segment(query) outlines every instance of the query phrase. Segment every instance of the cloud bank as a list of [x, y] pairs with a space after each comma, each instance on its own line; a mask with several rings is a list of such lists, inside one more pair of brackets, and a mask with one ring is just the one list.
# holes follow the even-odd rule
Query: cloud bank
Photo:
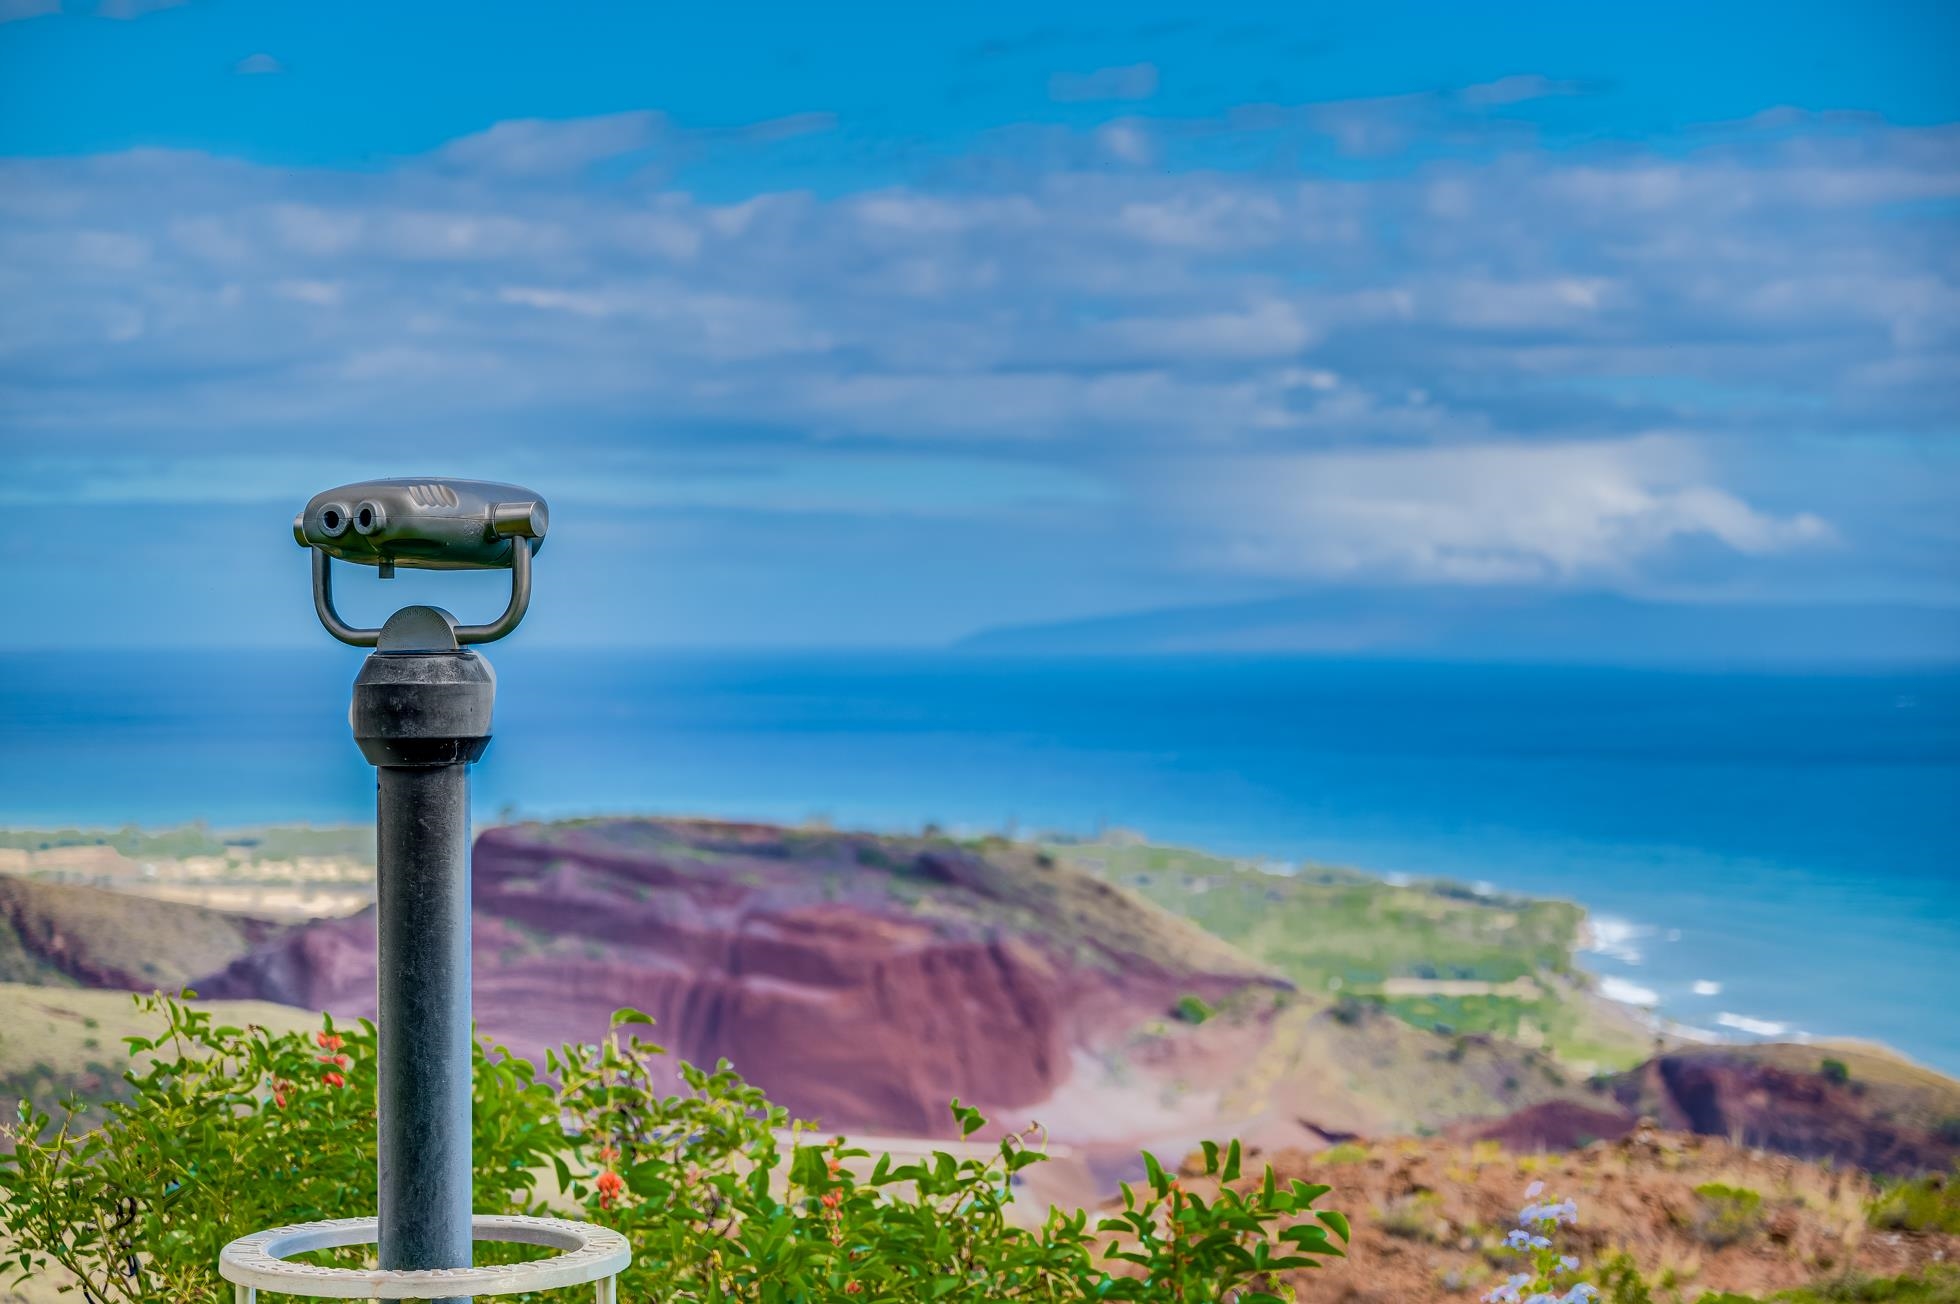
[[[1308, 577], [1374, 582], [1527, 583], [1856, 589], [1881, 575], [1950, 601], [1958, 538], [1936, 507], [1960, 482], [1948, 444], [1960, 389], [1960, 129], [1785, 114], [1646, 147], [1537, 148], [1511, 109], [1584, 88], [1522, 75], [1448, 94], [1335, 105], [1249, 106], [1226, 115], [1004, 128], [899, 185], [819, 191], [690, 182], [705, 162], [732, 176], [755, 151], [838, 131], [822, 113], [703, 132], [649, 110], [573, 120], [513, 120], [362, 172], [268, 166], [180, 150], [0, 161], [0, 421], [16, 497], [44, 498], [147, 458], [216, 459], [283, 499], [279, 470], [329, 440], [337, 456], [388, 460], [408, 440], [431, 462], [488, 449], [517, 464], [573, 463], [588, 480], [709, 481], [875, 455], [929, 502], [976, 465], [1017, 466], [1012, 483], [1067, 482], [1073, 518], [1017, 524], [1151, 579], [1158, 598], [1196, 574], [1241, 594]], [[1138, 98], [1155, 90], [1154, 68], [1073, 73], [1050, 87], [1062, 99]]]

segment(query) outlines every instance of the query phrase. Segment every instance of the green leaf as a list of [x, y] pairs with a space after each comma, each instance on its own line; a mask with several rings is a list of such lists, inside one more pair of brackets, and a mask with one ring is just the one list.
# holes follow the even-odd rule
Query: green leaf
[[627, 1189], [644, 1198], [655, 1199], [666, 1196], [674, 1187], [666, 1177], [668, 1166], [662, 1159], [641, 1161], [628, 1169], [624, 1176]]
[[1230, 1182], [1238, 1179], [1241, 1173], [1241, 1143], [1235, 1138], [1230, 1142], [1224, 1169], [1221, 1175], [1221, 1181]]
[[651, 1016], [637, 1009], [630, 1007], [622, 1007], [615, 1010], [611, 1016], [609, 1028], [615, 1029], [628, 1024], [644, 1024], [651, 1025], [655, 1022]]
[[1342, 1242], [1346, 1243], [1350, 1241], [1350, 1225], [1345, 1215], [1335, 1211], [1316, 1211], [1316, 1217], [1338, 1235]]

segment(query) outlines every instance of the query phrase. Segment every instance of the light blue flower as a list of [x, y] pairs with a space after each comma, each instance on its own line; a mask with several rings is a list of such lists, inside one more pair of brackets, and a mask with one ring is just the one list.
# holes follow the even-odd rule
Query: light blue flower
[[1533, 1200], [1545, 1190], [1545, 1183], [1542, 1181], [1533, 1181], [1526, 1189], [1524, 1193], [1527, 1200]]
[[1529, 1205], [1519, 1212], [1519, 1223], [1548, 1222], [1567, 1224], [1576, 1221], [1577, 1211], [1576, 1203], [1569, 1199], [1557, 1202]]
[[1489, 1304], [1519, 1304], [1521, 1289], [1532, 1282], [1532, 1275], [1527, 1273], [1517, 1273], [1510, 1276], [1507, 1281], [1495, 1288], [1483, 1298]]
[[1589, 1304], [1598, 1299], [1599, 1293], [1596, 1287], [1589, 1283], [1580, 1282], [1571, 1287], [1563, 1298], [1562, 1304]]
[[1560, 1257], [1559, 1265], [1562, 1270], [1567, 1271], [1575, 1271], [1579, 1266], [1579, 1262], [1575, 1257], [1569, 1255]]

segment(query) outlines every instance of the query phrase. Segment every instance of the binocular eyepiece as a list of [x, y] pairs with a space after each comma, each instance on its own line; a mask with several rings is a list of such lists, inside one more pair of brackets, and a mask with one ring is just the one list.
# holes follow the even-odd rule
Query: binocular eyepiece
[[538, 495], [516, 486], [469, 480], [383, 479], [347, 485], [315, 495], [293, 523], [299, 545], [315, 548], [344, 561], [379, 566], [386, 575], [396, 565], [425, 569], [497, 569], [511, 566], [515, 550], [522, 548], [535, 555], [548, 529], [548, 506]]
[[549, 523], [548, 506], [540, 496], [519, 486], [461, 479], [373, 479], [317, 493], [293, 521], [293, 534], [300, 546], [312, 549], [315, 605], [323, 625], [337, 638], [352, 645], [388, 648], [381, 630], [355, 629], [341, 620], [332, 604], [330, 558], [378, 567], [382, 578], [392, 578], [396, 566], [435, 570], [511, 569], [511, 601], [503, 616], [487, 625], [461, 625], [435, 608], [407, 608], [396, 619], [414, 612], [435, 612], [453, 631], [455, 645], [491, 641], [513, 630], [529, 604], [531, 559], [542, 545]]

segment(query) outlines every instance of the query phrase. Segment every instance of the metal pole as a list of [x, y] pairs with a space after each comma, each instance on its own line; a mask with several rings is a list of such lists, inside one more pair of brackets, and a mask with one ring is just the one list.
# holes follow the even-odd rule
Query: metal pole
[[[380, 1268], [397, 1272], [472, 1266], [472, 1064], [468, 768], [490, 742], [495, 673], [468, 645], [491, 642], [515, 630], [529, 606], [532, 558], [549, 528], [545, 500], [518, 486], [470, 480], [417, 478], [362, 481], [316, 494], [293, 521], [294, 540], [311, 551], [314, 607], [325, 630], [343, 643], [372, 649], [355, 681], [349, 720], [358, 746], [377, 771], [378, 1067], [377, 1241]], [[401, 608], [379, 629], [354, 627], [341, 618], [333, 602], [331, 560], [376, 566], [385, 580], [399, 567], [442, 570], [509, 569], [512, 583], [505, 612], [487, 624], [464, 625], [438, 607]]]
[[410, 607], [389, 620], [356, 680], [350, 722], [363, 752], [377, 768], [378, 1061], [378, 1239], [380, 1268], [406, 1270], [471, 1266], [472, 1164], [470, 899], [468, 769], [488, 745], [495, 679], [487, 660], [453, 644], [453, 619], [436, 609]]

